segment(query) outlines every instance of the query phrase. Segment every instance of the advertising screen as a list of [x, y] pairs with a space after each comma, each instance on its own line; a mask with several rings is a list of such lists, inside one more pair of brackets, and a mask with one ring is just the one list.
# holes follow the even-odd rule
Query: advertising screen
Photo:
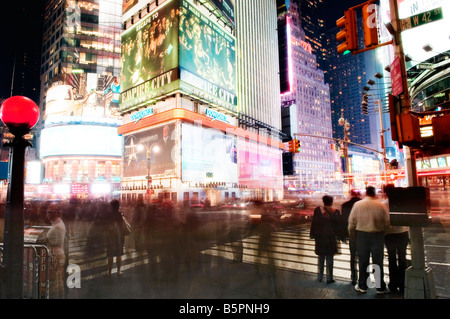
[[261, 188], [278, 188], [282, 182], [283, 171], [282, 170], [282, 155], [281, 150], [262, 144], [239, 139], [238, 144], [239, 183], [247, 185], [248, 187]]
[[9, 162], [0, 162], [0, 180], [4, 180], [8, 179]]
[[211, 0], [211, 1], [222, 13], [230, 22], [234, 24], [234, 4], [235, 0]]
[[180, 10], [181, 8], [179, 37], [180, 45], [180, 64], [181, 72], [180, 79], [184, 82], [191, 84], [211, 97], [220, 99], [233, 105], [237, 105], [236, 90], [236, 85], [235, 38], [210, 19], [197, 10], [191, 2], [186, 0], [180, 0]]
[[182, 177], [183, 181], [200, 182], [217, 182], [238, 183], [237, 167], [236, 137], [227, 135], [218, 130], [205, 128], [201, 126], [197, 126], [183, 123], [182, 128]]
[[26, 181], [24, 181], [28, 184], [39, 184], [42, 182], [43, 174], [42, 165], [40, 161], [28, 161], [26, 164]]
[[122, 137], [117, 134], [117, 127], [107, 126], [85, 125], [65, 125], [63, 126], [56, 126], [44, 128], [41, 132], [40, 155], [41, 158], [52, 156], [82, 155], [91, 156], [109, 156], [122, 157]]
[[175, 156], [176, 152], [175, 133], [175, 124], [168, 124], [161, 127], [151, 129], [131, 135], [124, 136], [124, 148], [123, 171], [123, 177], [146, 176], [150, 168], [150, 175], [163, 174], [173, 175], [175, 167]]
[[118, 77], [93, 73], [80, 73], [76, 74], [70, 74], [65, 78], [64, 82], [58, 82], [47, 90], [46, 95], [46, 105], [44, 119], [46, 124], [57, 121], [71, 121], [70, 117], [75, 116], [91, 119], [93, 121], [108, 118], [119, 119], [119, 114], [117, 113], [119, 104], [120, 82]]
[[125, 13], [130, 10], [137, 4], [139, 0], [123, 0], [122, 11], [124, 13]]
[[[157, 11], [149, 14], [122, 34], [122, 63], [121, 86], [122, 97], [121, 108], [125, 108], [131, 106], [133, 100], [138, 99], [142, 100], [143, 95], [150, 99], [155, 96], [151, 93], [173, 82], [173, 74], [168, 72], [178, 67], [178, 31], [179, 21], [178, 0], [170, 0], [159, 6]], [[133, 88], [138, 88], [133, 91]]]

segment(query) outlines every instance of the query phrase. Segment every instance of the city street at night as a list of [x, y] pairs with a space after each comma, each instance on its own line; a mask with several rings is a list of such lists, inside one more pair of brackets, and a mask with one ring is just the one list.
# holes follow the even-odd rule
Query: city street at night
[[[290, 310], [297, 300], [390, 300], [399, 311], [398, 300], [450, 300], [450, 16], [449, 0], [35, 0], [7, 2], [0, 26], [3, 45], [0, 58], [0, 300], [151, 300], [172, 315], [226, 316], [231, 315], [277, 315]], [[294, 305], [296, 315], [305, 309]], [[364, 310], [379, 309], [369, 304]]]

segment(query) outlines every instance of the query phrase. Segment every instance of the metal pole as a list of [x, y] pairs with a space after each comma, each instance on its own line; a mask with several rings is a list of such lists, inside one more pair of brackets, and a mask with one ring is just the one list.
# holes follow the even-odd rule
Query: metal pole
[[147, 185], [147, 203], [150, 204], [150, 194], [151, 178], [151, 174], [150, 176], [151, 170], [151, 157], [150, 150], [147, 148]]
[[[405, 298], [410, 299], [430, 299], [435, 298], [434, 281], [432, 272], [430, 268], [425, 267], [424, 246], [422, 227], [410, 226], [410, 235], [412, 266], [407, 269], [405, 277]], [[408, 86], [404, 55], [401, 37], [401, 22], [399, 18], [397, 0], [389, 0], [390, 8], [391, 22], [394, 28], [394, 40], [395, 56], [399, 58], [402, 78], [403, 92], [400, 96], [401, 100], [401, 113], [409, 113], [411, 106], [411, 101]], [[408, 147], [404, 145], [405, 158], [408, 186], [417, 186], [417, 173], [414, 152]]]
[[348, 148], [348, 131], [346, 127], [347, 123], [348, 123], [346, 119], [344, 126], [344, 139], [345, 143], [344, 150], [345, 163], [347, 176], [347, 183], [350, 190], [352, 182], [352, 180], [351, 182], [350, 173], [349, 163]]
[[24, 182], [25, 148], [32, 145], [22, 137], [24, 136], [18, 134], [14, 138], [12, 142], [7, 144], [10, 148], [9, 159], [10, 167], [9, 165], [8, 188], [5, 215], [4, 246], [4, 262], [6, 274], [6, 278], [5, 282], [6, 288], [6, 299], [23, 299], [23, 267], [24, 245]]
[[381, 146], [383, 154], [383, 160], [384, 176], [383, 180], [386, 184], [387, 177], [386, 179], [387, 170], [386, 155], [385, 138], [384, 133], [385, 133], [382, 115], [381, 104], [381, 100], [378, 100], [377, 102], [378, 106], [378, 110], [380, 122], [381, 136], [380, 134], [381, 142]]

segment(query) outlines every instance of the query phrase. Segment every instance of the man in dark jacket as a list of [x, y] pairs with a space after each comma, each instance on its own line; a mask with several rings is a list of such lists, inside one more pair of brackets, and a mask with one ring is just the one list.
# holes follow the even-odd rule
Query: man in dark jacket
[[352, 188], [350, 196], [351, 194], [351, 199], [342, 204], [342, 209], [341, 209], [343, 221], [342, 225], [346, 228], [343, 230], [345, 234], [345, 238], [349, 240], [350, 258], [350, 263], [351, 277], [352, 285], [356, 285], [357, 281], [357, 276], [358, 272], [357, 271], [356, 248], [356, 244], [354, 239], [349, 239], [348, 228], [348, 218], [350, 214], [352, 208], [355, 202], [361, 200], [360, 194], [359, 190], [353, 189]]

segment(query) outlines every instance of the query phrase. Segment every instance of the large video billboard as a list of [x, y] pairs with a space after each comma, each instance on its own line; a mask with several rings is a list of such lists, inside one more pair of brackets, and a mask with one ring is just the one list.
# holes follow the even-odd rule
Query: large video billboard
[[130, 135], [124, 136], [123, 177], [147, 176], [149, 167], [151, 175], [160, 174], [173, 175], [175, 167], [175, 157], [176, 151], [175, 134], [175, 124], [166, 124], [166, 125]]
[[238, 144], [239, 183], [244, 184], [252, 188], [280, 188], [282, 184], [283, 171], [282, 170], [282, 154], [281, 150], [272, 147], [263, 143], [257, 143], [242, 139], [239, 139]]
[[180, 0], [180, 11], [181, 9], [179, 38], [180, 44], [180, 79], [184, 82], [200, 90], [210, 98], [219, 99], [232, 106], [237, 105], [236, 86], [235, 38], [216, 23], [200, 12], [195, 7], [189, 0]]
[[198, 182], [215, 182], [238, 183], [237, 156], [236, 137], [227, 135], [219, 130], [202, 127], [183, 123], [182, 128], [182, 177], [183, 181]]
[[72, 155], [101, 156], [107, 156], [122, 157], [122, 137], [117, 134], [117, 127], [111, 126], [87, 125], [64, 125], [62, 126], [55, 126], [44, 128], [41, 132], [40, 157], [45, 158], [51, 156], [68, 156]]
[[157, 91], [169, 85], [178, 79], [178, 74], [176, 70], [178, 66], [178, 31], [179, 21], [178, 0], [170, 0], [159, 6], [157, 11], [149, 14], [122, 34], [122, 61], [121, 90], [122, 94], [121, 109], [126, 109], [152, 98], [158, 94]]
[[44, 117], [45, 123], [48, 124], [52, 122], [71, 121], [70, 117], [79, 117], [88, 118], [92, 121], [94, 119], [108, 118], [119, 119], [118, 113], [120, 88], [120, 82], [118, 77], [93, 73], [74, 73], [66, 76], [63, 81], [54, 83], [46, 92], [46, 105]]

